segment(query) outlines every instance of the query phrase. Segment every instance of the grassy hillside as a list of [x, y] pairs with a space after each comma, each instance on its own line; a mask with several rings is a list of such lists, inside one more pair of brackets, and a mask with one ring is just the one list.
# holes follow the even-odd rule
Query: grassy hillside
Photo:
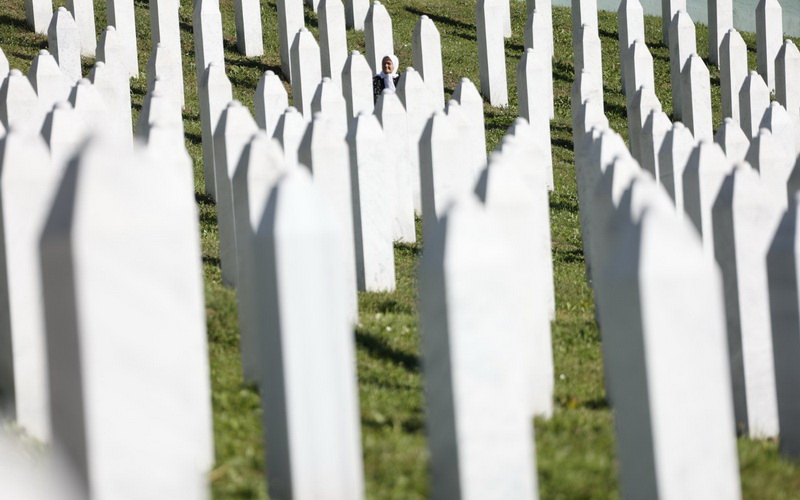
[[[556, 116], [552, 130], [556, 190], [551, 196], [552, 237], [558, 311], [553, 330], [556, 382], [556, 411], [552, 420], [535, 422], [540, 493], [544, 499], [619, 498], [612, 415], [605, 396], [599, 334], [594, 319], [593, 296], [585, 282], [571, 141], [569, 91], [573, 77], [571, 21], [569, 9], [554, 9], [555, 60], [554, 67]], [[398, 285], [396, 293], [362, 293], [359, 298], [361, 320], [355, 332], [368, 498], [373, 499], [418, 499], [427, 497], [428, 463], [424, 431], [425, 419], [419, 363], [419, 336], [417, 328], [415, 271], [421, 245], [396, 246]], [[187, 104], [184, 112], [187, 146], [194, 160], [205, 275], [217, 464], [211, 476], [214, 499], [266, 498], [259, 396], [255, 389], [242, 384], [235, 293], [221, 284], [215, 207], [203, 193], [200, 136], [190, 2], [182, 1], [181, 22]], [[446, 94], [450, 96], [461, 76], [479, 82], [473, 0], [388, 0], [383, 2], [393, 18], [395, 47], [403, 69], [411, 62], [411, 33], [418, 17], [425, 13], [435, 22], [442, 36]], [[800, 467], [778, 457], [776, 443], [739, 440], [739, 450], [745, 499], [780, 499], [800, 497]], [[249, 60], [235, 53], [235, 32], [232, 0], [222, 0], [227, 72], [234, 86], [234, 96], [252, 109], [252, 97], [258, 78], [267, 68], [279, 73], [276, 2], [269, 0], [261, 3], [267, 56]], [[36, 51], [47, 47], [46, 37], [31, 33], [26, 27], [22, 0], [0, 0], [0, 43], [12, 65], [26, 72]], [[625, 103], [620, 87], [616, 16], [600, 12], [600, 31], [604, 54], [606, 110], [612, 127], [625, 137], [627, 133]], [[493, 150], [516, 115], [515, 75], [517, 62], [523, 51], [524, 2], [512, 2], [514, 36], [505, 42], [510, 89], [510, 108], [500, 110], [485, 106], [488, 148]], [[656, 64], [657, 93], [667, 113], [671, 111], [667, 48], [660, 43], [660, 19], [647, 18], [647, 40]], [[145, 69], [150, 47], [148, 2], [136, 0], [140, 68]], [[135, 121], [146, 89], [144, 77], [132, 82]], [[719, 74], [711, 68], [716, 121], [719, 125]], [[348, 32], [350, 48], [364, 51], [364, 33]], [[699, 55], [707, 57], [707, 30], [698, 25]], [[105, 4], [95, 4], [98, 35], [105, 25]], [[755, 38], [744, 34], [750, 50], [751, 66], [755, 68]], [[306, 23], [316, 35], [316, 15], [306, 8]], [[94, 61], [84, 60], [86, 72]]]

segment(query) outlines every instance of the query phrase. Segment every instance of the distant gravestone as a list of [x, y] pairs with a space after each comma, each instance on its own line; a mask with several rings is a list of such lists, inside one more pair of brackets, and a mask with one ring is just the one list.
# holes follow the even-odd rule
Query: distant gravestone
[[[232, 99], [232, 86], [226, 75], [222, 64], [213, 61], [207, 67], [200, 82], [198, 96], [202, 138], [201, 142], [203, 153], [203, 162], [205, 185], [205, 193], [216, 200], [216, 189], [215, 144], [214, 135], [221, 115], [227, 105]], [[258, 101], [256, 97], [256, 108], [258, 117]]]
[[628, 134], [631, 153], [636, 160], [642, 162], [642, 139], [645, 122], [652, 111], [662, 111], [661, 104], [654, 92], [654, 88], [644, 85], [638, 88], [631, 101], [628, 114]]
[[261, 77], [258, 82], [254, 97], [255, 119], [259, 127], [265, 130], [268, 136], [272, 136], [279, 117], [289, 105], [287, 92], [280, 78], [273, 71], [268, 70]]
[[149, 91], [153, 89], [156, 77], [160, 78], [162, 85], [162, 89], [166, 95], [176, 103], [179, 107], [183, 107], [184, 99], [182, 69], [168, 49], [160, 43], [156, 43], [153, 47], [147, 66], [147, 82]]
[[419, 73], [429, 90], [431, 96], [437, 109], [441, 109], [445, 107], [441, 38], [439, 32], [434, 23], [428, 16], [422, 15], [415, 26], [412, 36], [413, 58], [413, 66]]
[[372, 80], [372, 73], [366, 59], [359, 52], [354, 50], [350, 54], [347, 59], [342, 74], [342, 90], [347, 104], [348, 120], [351, 120], [361, 112], [370, 113], [374, 110], [374, 104]]
[[[530, 122], [534, 119], [544, 119], [541, 115], [543, 97], [546, 93], [551, 81], [547, 79], [547, 66], [551, 64], [551, 59], [546, 50], [527, 48], [523, 54], [517, 68], [516, 80], [518, 92], [518, 115]], [[549, 124], [549, 109], [545, 109], [546, 117]]]
[[346, 24], [347, 28], [351, 28], [357, 31], [363, 31], [366, 17], [369, 9], [369, 0], [345, 0], [345, 8]]
[[223, 73], [225, 64], [223, 44], [222, 21], [218, 0], [194, 0], [193, 21], [193, 29], [196, 67], [198, 86], [200, 87], [209, 64], [218, 64]]
[[[619, 5], [618, 14], [619, 34], [618, 38], [619, 42], [621, 69], [623, 92], [627, 92], [625, 85], [625, 76], [628, 69], [625, 67], [628, 60], [627, 55], [632, 45], [635, 40], [645, 40], [644, 13], [641, 3], [637, 0], [622, 0]], [[638, 89], [633, 89], [634, 92]]]
[[485, 124], [483, 102], [479, 93], [473, 83], [468, 78], [462, 78], [453, 93], [453, 98], [459, 102], [464, 120], [469, 126], [468, 153], [464, 155], [473, 162], [472, 166], [476, 173], [481, 169], [486, 160], [486, 149]]
[[237, 47], [238, 51], [247, 57], [258, 57], [264, 54], [260, 1], [256, 0], [235, 0], [234, 5], [237, 39]]
[[50, 159], [55, 169], [63, 169], [78, 151], [86, 139], [88, 131], [86, 126], [78, 112], [74, 110], [68, 101], [60, 101], [55, 105], [45, 118], [41, 133], [50, 149]]
[[109, 120], [110, 111], [102, 97], [89, 80], [84, 78], [78, 81], [73, 87], [69, 96], [69, 101], [73, 107], [80, 115], [85, 124], [91, 129], [102, 129], [106, 127]]
[[78, 28], [80, 39], [80, 52], [82, 56], [95, 56], [96, 47], [94, 6], [92, 0], [67, 0], [66, 7], [71, 14]]
[[25, 0], [25, 7], [26, 21], [29, 27], [39, 34], [46, 35], [53, 13], [52, 0]]
[[[260, 357], [264, 372], [261, 381], [266, 473], [270, 496], [274, 498], [335, 498], [359, 500], [364, 499], [364, 485], [354, 338], [349, 315], [342, 293], [345, 287], [345, 277], [337, 252], [342, 237], [321, 195], [315, 187], [305, 169], [293, 168], [282, 176], [270, 194], [256, 234], [256, 292], [260, 303], [259, 335], [262, 339]], [[308, 306], [316, 313], [308, 314]]]
[[304, 27], [304, 22], [303, 5], [302, 0], [277, 0], [279, 44], [280, 52], [281, 68], [285, 78], [290, 82], [292, 81], [293, 73], [291, 65], [291, 55], [290, 53], [291, 45], [297, 32]]
[[680, 122], [675, 122], [665, 136], [659, 151], [659, 174], [658, 179], [673, 200], [679, 218], [683, 218], [685, 213], [684, 208], [684, 173], [691, 155], [695, 146], [695, 142], [692, 133]]
[[[418, 214], [422, 214], [422, 207], [420, 191], [420, 162], [419, 143], [428, 120], [434, 111], [433, 100], [428, 89], [418, 72], [411, 67], [407, 67], [405, 72], [401, 77], [397, 86], [397, 93], [406, 109], [409, 144], [408, 155], [411, 172], [411, 181], [415, 212]], [[453, 95], [463, 95], [465, 100], [469, 102], [469, 111], [465, 108], [465, 112], [469, 112], [469, 120], [475, 120], [477, 116], [477, 108], [480, 107], [480, 123], [483, 124], [483, 101], [473, 85], [471, 88], [464, 88], [461, 94], [457, 88]], [[485, 159], [485, 145], [481, 154]], [[481, 124], [481, 136], [485, 133]]]
[[44, 118], [44, 114], [35, 91], [27, 78], [17, 69], [12, 69], [2, 83], [0, 87], [0, 119], [6, 130], [12, 127], [20, 127], [38, 131]]
[[671, 47], [670, 34], [670, 27], [671, 23], [678, 11], [687, 9], [686, 0], [661, 0], [662, 6], [662, 41], [666, 46]]
[[768, 195], [761, 183], [755, 170], [746, 163], [738, 163], [724, 182], [713, 209], [713, 225], [715, 256], [722, 272], [725, 296], [726, 316], [737, 429], [755, 438], [774, 437], [778, 435], [778, 415], [769, 306], [769, 297], [766, 262], [767, 253], [779, 222], [782, 209]]
[[341, 85], [342, 72], [347, 58], [347, 44], [345, 22], [345, 8], [341, 0], [319, 0], [318, 9], [319, 42], [321, 54], [321, 61], [322, 75]]
[[770, 91], [762, 78], [757, 72], [751, 71], [748, 75], [743, 84], [739, 94], [741, 121], [741, 126], [746, 135], [751, 139], [757, 135], [764, 116], [770, 104]]
[[719, 65], [720, 60], [719, 55], [720, 48], [724, 38], [730, 29], [733, 29], [733, 0], [708, 0], [708, 18], [709, 34], [708, 38], [709, 48], [709, 62]]
[[745, 159], [759, 174], [763, 189], [770, 201], [783, 209], [786, 208], [787, 198], [785, 197], [787, 182], [791, 174], [793, 163], [785, 154], [779, 138], [775, 136], [766, 128], [761, 128], [758, 134], [751, 142]]
[[[426, 406], [431, 417], [427, 422], [428, 444], [431, 455], [431, 498], [438, 500], [505, 497], [528, 500], [538, 498], [532, 427], [523, 399], [517, 394], [522, 374], [508, 359], [520, 348], [514, 342], [514, 308], [520, 299], [509, 284], [518, 271], [513, 264], [512, 247], [496, 223], [496, 217], [489, 216], [472, 195], [468, 194], [448, 209], [434, 233], [430, 234], [420, 266], [420, 314]], [[489, 296], [484, 293], [488, 288], [497, 291]]]
[[28, 78], [32, 86], [36, 92], [40, 103], [43, 110], [50, 110], [55, 103], [67, 99], [71, 84], [59, 67], [57, 63], [47, 50], [41, 50], [33, 60], [28, 74]]
[[697, 48], [695, 26], [688, 13], [684, 10], [679, 10], [671, 21], [669, 42], [670, 56], [670, 81], [672, 93], [673, 116], [676, 120], [682, 118], [682, 107], [683, 101], [682, 78], [683, 69], [692, 54], [696, 53]]
[[129, 79], [124, 69], [116, 64], [109, 64], [99, 61], [95, 65], [89, 75], [89, 79], [105, 103], [109, 111], [109, 125], [114, 134], [123, 142], [129, 144], [132, 138], [131, 96]]
[[[580, 71], [584, 77], [587, 73], [594, 79], [582, 83], [594, 85], [593, 93], [597, 95], [602, 99], [604, 94], [604, 87], [602, 67], [602, 52], [601, 41], [598, 34], [596, 26], [583, 25], [577, 35], [578, 41], [575, 47], [575, 61], [576, 71]], [[637, 71], [637, 69], [629, 66], [634, 63], [629, 60], [625, 67], [630, 70], [625, 78], [632, 79], [631, 72]], [[633, 99], [629, 98], [628, 103]]]
[[[53, 438], [62, 444], [83, 485], [96, 497], [126, 497], [157, 498], [165, 494], [190, 499], [207, 498], [206, 476], [213, 462], [210, 376], [208, 364], [199, 231], [193, 193], [186, 189], [185, 177], [142, 155], [120, 155], [112, 139], [95, 136], [83, 147], [80, 155], [67, 166], [53, 203], [40, 243], [52, 402]], [[144, 192], [148, 203], [141, 203]]]
[[626, 90], [627, 88], [626, 100], [628, 108], [630, 108], [634, 97], [639, 88], [644, 86], [655, 90], [655, 82], [652, 55], [643, 40], [634, 40], [628, 53], [628, 63], [625, 65], [628, 70], [626, 76]]
[[[170, 139], [176, 143], [182, 145], [184, 140], [183, 121], [179, 104], [168, 94], [157, 87], [153, 90], [147, 93], [143, 101], [141, 111], [136, 126], [136, 137], [150, 143], [151, 128], [157, 125], [161, 126], [161, 134], [169, 134]], [[156, 79], [156, 84], [160, 83]], [[98, 109], [98, 113], [103, 112]]]
[[313, 35], [304, 27], [296, 33], [291, 49], [291, 56], [293, 71], [292, 85], [293, 101], [294, 107], [303, 114], [306, 121], [310, 121], [312, 112], [312, 99], [321, 79], [320, 49]]
[[273, 135], [279, 142], [283, 148], [284, 158], [287, 167], [297, 166], [298, 162], [298, 153], [301, 142], [307, 127], [307, 123], [302, 115], [293, 107], [288, 107], [280, 117], [277, 124]]
[[[128, 71], [123, 64], [124, 57], [118, 34], [114, 26], [107, 26], [101, 35], [96, 50], [96, 61], [111, 65], [115, 65], [119, 67], [120, 71], [124, 73], [126, 77], [130, 76]], [[81, 77], [78, 74], [78, 79]]]
[[374, 115], [362, 112], [351, 121], [347, 137], [349, 147], [352, 184], [353, 188], [353, 202], [357, 284], [360, 291], [391, 291], [395, 289], [395, 270], [391, 216], [392, 202], [386, 199], [384, 193], [390, 183], [395, 182], [394, 172], [385, 168], [386, 138], [377, 119]]
[[651, 173], [656, 181], [660, 181], [659, 155], [666, 136], [672, 128], [672, 123], [666, 114], [656, 109], [652, 109], [646, 118], [642, 129], [640, 141], [641, 168]]
[[505, 108], [508, 104], [508, 94], [506, 74], [505, 54], [502, 21], [502, 9], [501, 0], [478, 0], [476, 7], [476, 24], [478, 39], [478, 59], [480, 71], [480, 87], [482, 95], [487, 99], [492, 106]]
[[545, 98], [549, 105], [549, 117], [552, 121], [554, 117], [553, 81], [552, 72], [553, 42], [552, 35], [552, 16], [549, 17], [538, 10], [533, 10], [529, 15], [524, 34], [525, 48], [531, 48], [538, 50], [544, 46], [551, 59], [550, 63], [545, 66], [546, 78], [549, 83], [547, 89], [547, 95]]
[[[120, 44], [122, 48], [121, 52], [123, 57], [121, 63], [129, 72], [132, 77], [137, 78], [139, 73], [138, 66], [138, 55], [136, 33], [136, 25], [133, 0], [106, 0], [106, 12], [108, 24], [115, 27], [118, 35]], [[94, 40], [94, 34], [91, 39]]]
[[416, 242], [416, 235], [410, 165], [409, 158], [407, 113], [397, 94], [385, 89], [376, 103], [375, 112], [382, 126], [386, 139], [387, 157], [392, 159], [395, 167], [396, 177], [393, 188], [395, 204], [392, 214], [393, 236], [395, 240], [411, 243]]
[[[467, 116], [458, 101], [452, 99], [448, 101], [445, 112], [450, 120], [451, 125], [455, 130], [458, 137], [458, 144], [457, 148], [453, 153], [453, 160], [472, 172], [475, 180], [479, 178], [486, 162], [483, 154], [475, 157], [469, 157], [470, 153], [474, 148], [469, 142], [473, 133], [474, 124], [469, 123]], [[522, 119], [526, 124], [526, 120]]]
[[744, 161], [748, 150], [750, 146], [750, 141], [735, 121], [731, 118], [725, 118], [722, 124], [715, 135], [715, 142], [720, 145], [730, 162], [733, 163]]
[[61, 69], [73, 83], [81, 78], [81, 43], [80, 34], [71, 14], [64, 7], [60, 7], [53, 15], [48, 31], [48, 47], [49, 51], [56, 60]]
[[796, 125], [784, 107], [778, 101], [772, 101], [767, 109], [761, 122], [760, 127], [769, 129], [785, 152], [786, 162], [793, 163], [798, 155], [795, 143], [796, 135]]
[[[583, 25], [593, 26], [597, 30], [598, 22], [598, 15], [597, 0], [571, 0], [572, 34], [578, 33]], [[573, 38], [574, 47], [579, 41], [577, 38]]]
[[800, 52], [791, 40], [786, 40], [780, 50], [776, 62], [776, 100], [783, 105], [794, 123], [796, 136], [795, 141], [796, 150], [800, 151]]
[[341, 88], [330, 77], [323, 77], [321, 81], [317, 87], [311, 102], [312, 113], [323, 112], [329, 120], [331, 120], [342, 137], [346, 136], [348, 120], [347, 104], [342, 94]]
[[[366, 57], [373, 74], [382, 73], [382, 59], [387, 55], [394, 54], [394, 48], [392, 24], [392, 20], [386, 9], [378, 0], [374, 0], [367, 13], [364, 25]], [[399, 68], [394, 68], [396, 72]]]
[[757, 59], [758, 73], [762, 76], [770, 91], [775, 91], [775, 62], [783, 42], [783, 30], [782, 9], [778, 0], [760, 0], [756, 8]]
[[702, 59], [694, 53], [688, 60], [683, 68], [681, 78], [682, 102], [681, 106], [683, 121], [692, 132], [696, 140], [713, 140], [713, 122], [711, 96], [711, 87], [709, 71]]
[[172, 72], [179, 83], [175, 85], [178, 90], [179, 100], [183, 107], [184, 101], [184, 87], [182, 57], [179, 20], [179, 2], [175, 0], [154, 0], [150, 5], [151, 39], [153, 48], [159, 43], [173, 69]]
[[545, 139], [536, 127], [523, 118], [516, 118], [509, 128], [501, 144], [501, 150], [504, 150], [509, 142], [514, 145], [515, 154], [521, 155], [520, 160], [529, 179], [537, 185], [544, 184], [549, 192], [554, 191], [554, 185], [552, 169], [552, 146], [549, 138]]
[[741, 89], [748, 74], [747, 49], [746, 45], [740, 34], [736, 30], [730, 29], [724, 37], [721, 43], [719, 61], [721, 102], [723, 118], [732, 118], [737, 124], [741, 123], [741, 116], [739, 96]]
[[220, 256], [223, 284], [233, 287], [237, 286], [238, 271], [236, 230], [232, 182], [237, 170], [243, 150], [258, 128], [248, 110], [237, 101], [231, 101], [220, 116], [213, 138], [214, 143], [217, 214], [219, 228]]

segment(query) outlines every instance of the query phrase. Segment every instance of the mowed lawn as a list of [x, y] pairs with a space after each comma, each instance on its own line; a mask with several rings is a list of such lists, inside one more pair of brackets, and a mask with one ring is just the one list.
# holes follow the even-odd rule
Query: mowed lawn
[[[592, 292], [585, 282], [573, 161], [569, 98], [573, 75], [570, 9], [556, 8], [554, 14], [555, 57], [553, 62], [556, 118], [551, 124], [556, 188], [550, 200], [557, 311], [553, 329], [556, 382], [556, 413], [550, 421], [535, 421], [538, 475], [542, 499], [619, 498], [612, 413], [605, 396], [599, 332], [595, 322]], [[364, 293], [359, 296], [360, 321], [354, 333], [357, 346], [362, 429], [367, 495], [371, 500], [427, 498], [428, 468], [416, 301], [416, 268], [422, 245], [396, 245], [397, 289], [394, 293]], [[217, 464], [210, 478], [215, 500], [268, 498], [264, 476], [260, 401], [257, 389], [242, 383], [235, 292], [221, 285], [215, 205], [203, 194], [203, 173], [192, 31], [192, 4], [184, 0], [180, 12], [186, 94], [184, 117], [187, 147], [194, 160], [196, 195], [202, 234]], [[411, 35], [418, 17], [425, 13], [435, 22], [442, 36], [445, 90], [448, 98], [462, 76], [479, 83], [473, 0], [384, 0], [394, 24], [394, 44], [402, 69], [412, 63]], [[779, 457], [776, 442], [739, 439], [743, 494], [748, 499], [800, 498], [800, 467]], [[254, 89], [261, 74], [268, 69], [280, 73], [275, 0], [262, 2], [266, 56], [249, 60], [236, 53], [233, 0], [222, 0], [227, 72], [239, 100], [252, 109]], [[27, 30], [22, 0], [0, 0], [0, 43], [12, 66], [26, 72], [37, 51], [47, 47], [47, 38]], [[505, 41], [511, 106], [503, 110], [485, 106], [487, 146], [492, 151], [516, 116], [516, 67], [523, 50], [525, 2], [511, 2], [514, 36]], [[627, 137], [625, 101], [620, 89], [620, 70], [616, 15], [600, 12], [598, 23], [603, 46], [606, 109], [612, 128]], [[661, 43], [660, 18], [646, 19], [647, 42], [654, 57], [658, 96], [668, 114], [671, 110], [668, 49]], [[146, 90], [144, 71], [151, 47], [148, 2], [135, 0], [141, 77], [131, 82], [135, 122]], [[712, 67], [712, 94], [715, 105], [715, 125], [719, 125], [719, 73]], [[348, 32], [349, 48], [364, 52], [364, 33]], [[707, 29], [698, 25], [698, 54], [707, 58]], [[98, 37], [105, 25], [105, 3], [95, 2]], [[751, 67], [755, 69], [755, 36], [743, 34], [750, 50]], [[316, 36], [317, 16], [306, 7], [306, 24]], [[83, 59], [86, 74], [94, 60]]]

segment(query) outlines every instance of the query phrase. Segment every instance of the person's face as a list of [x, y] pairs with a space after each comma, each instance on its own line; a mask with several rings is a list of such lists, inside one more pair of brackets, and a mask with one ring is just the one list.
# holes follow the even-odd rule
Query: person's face
[[393, 64], [391, 58], [387, 57], [385, 58], [384, 58], [382, 62], [383, 72], [388, 75], [392, 73], [394, 69]]

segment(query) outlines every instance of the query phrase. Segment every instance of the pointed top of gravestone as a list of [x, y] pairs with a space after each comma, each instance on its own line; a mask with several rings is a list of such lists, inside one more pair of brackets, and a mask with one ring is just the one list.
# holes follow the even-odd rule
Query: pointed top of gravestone
[[295, 107], [291, 106], [290, 106], [286, 108], [284, 112], [286, 114], [294, 114], [299, 113], [297, 109]]
[[14, 68], [15, 69], [11, 69], [9, 73], [9, 76], [13, 77], [17, 77], [22, 76], [22, 72], [18, 69]]
[[64, 6], [60, 6], [57, 10], [57, 12], [68, 12], [66, 8]]
[[350, 54], [352, 56], [357, 56], [361, 55], [359, 51], [355, 50], [352, 50]]
[[427, 15], [423, 14], [422, 16], [421, 14], [420, 20], [427, 20], [430, 18]]
[[326, 76], [322, 78], [322, 82], [327, 84], [332, 82], [331, 78]]

